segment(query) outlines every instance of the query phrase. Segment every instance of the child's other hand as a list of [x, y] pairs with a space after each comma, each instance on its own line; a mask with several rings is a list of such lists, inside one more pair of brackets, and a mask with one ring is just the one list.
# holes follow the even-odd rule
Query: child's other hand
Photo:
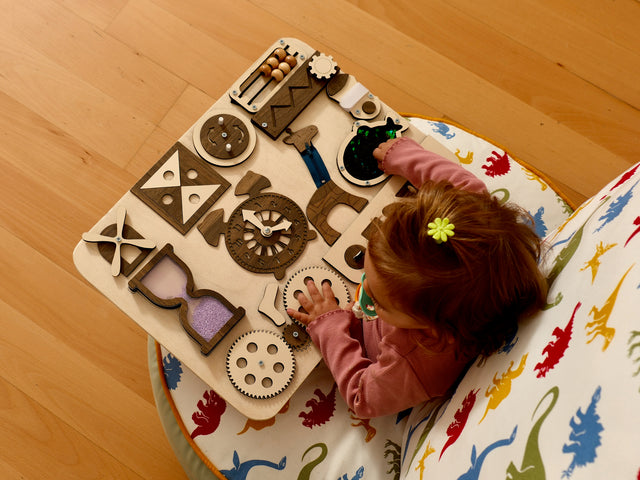
[[395, 142], [399, 141], [399, 138], [394, 138], [386, 141], [380, 144], [373, 152], [373, 157], [377, 160], [378, 168], [384, 171], [383, 165], [385, 156], [387, 152]]
[[319, 291], [313, 280], [309, 280], [306, 285], [309, 293], [309, 299], [304, 293], [300, 292], [296, 297], [301, 306], [307, 313], [300, 312], [290, 308], [286, 309], [289, 316], [300, 322], [307, 325], [321, 315], [339, 308], [335, 295], [328, 280], [322, 283], [322, 291]]

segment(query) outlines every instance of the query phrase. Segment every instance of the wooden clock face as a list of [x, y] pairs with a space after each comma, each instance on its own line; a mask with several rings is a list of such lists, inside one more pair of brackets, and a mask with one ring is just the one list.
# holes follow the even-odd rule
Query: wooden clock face
[[268, 193], [257, 195], [243, 202], [232, 212], [228, 221], [225, 236], [226, 246], [233, 259], [244, 268], [255, 273], [273, 273], [276, 279], [282, 279], [288, 266], [296, 260], [303, 251], [308, 239], [315, 238], [316, 233], [308, 228], [306, 217], [298, 205], [289, 198], [278, 194]]

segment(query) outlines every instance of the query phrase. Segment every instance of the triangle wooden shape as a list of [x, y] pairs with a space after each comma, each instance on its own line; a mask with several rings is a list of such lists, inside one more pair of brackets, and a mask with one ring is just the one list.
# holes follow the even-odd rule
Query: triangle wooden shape
[[[183, 235], [187, 233], [193, 226], [231, 185], [226, 179], [216, 172], [212, 166], [178, 142], [171, 147], [163, 156], [132, 188], [131, 192]], [[191, 195], [197, 195], [197, 203], [192, 203], [196, 198]]]

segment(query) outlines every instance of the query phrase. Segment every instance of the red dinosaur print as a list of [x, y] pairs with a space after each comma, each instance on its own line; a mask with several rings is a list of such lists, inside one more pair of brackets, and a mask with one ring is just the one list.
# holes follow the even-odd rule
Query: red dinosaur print
[[581, 305], [581, 302], [578, 302], [569, 321], [563, 330], [557, 326], [552, 333], [556, 338], [556, 339], [549, 342], [544, 348], [542, 353], [547, 355], [545, 359], [534, 367], [537, 372], [537, 378], [545, 377], [547, 373], [557, 365], [568, 347], [572, 334], [574, 319], [577, 312]]
[[192, 419], [198, 426], [191, 434], [191, 438], [194, 439], [200, 435], [207, 435], [213, 433], [219, 426], [221, 417], [226, 409], [226, 403], [214, 390], [204, 391], [203, 396], [206, 402], [206, 404], [201, 400], [198, 401], [197, 406], [199, 411], [193, 412]]
[[336, 407], [336, 395], [337, 385], [335, 382], [330, 392], [326, 395], [319, 389], [315, 389], [314, 393], [318, 398], [318, 400], [312, 398], [305, 403], [305, 406], [312, 409], [308, 412], [301, 412], [298, 417], [303, 418], [302, 424], [309, 428], [322, 425], [328, 421], [332, 417]]
[[625, 243], [624, 247], [626, 247], [626, 246], [633, 237], [640, 232], [640, 216], [639, 216], [634, 220], [633, 224], [638, 226], [634, 231], [629, 237]]
[[485, 160], [490, 164], [488, 165], [482, 165], [481, 168], [485, 170], [487, 176], [494, 177], [504, 175], [510, 171], [510, 162], [508, 156], [506, 152], [501, 155], [497, 151], [492, 151], [492, 155]]
[[449, 437], [442, 450], [439, 458], [441, 458], [447, 448], [457, 441], [461, 434], [465, 426], [471, 411], [476, 401], [476, 394], [478, 393], [479, 389], [474, 391], [472, 390], [467, 394], [462, 403], [462, 406], [458, 409], [454, 415], [454, 420], [447, 428], [446, 432]]
[[622, 175], [620, 179], [616, 184], [611, 187], [610, 191], [611, 191], [623, 184], [631, 178], [632, 178], [636, 171], [640, 165], [639, 163], [638, 165], [627, 171]]

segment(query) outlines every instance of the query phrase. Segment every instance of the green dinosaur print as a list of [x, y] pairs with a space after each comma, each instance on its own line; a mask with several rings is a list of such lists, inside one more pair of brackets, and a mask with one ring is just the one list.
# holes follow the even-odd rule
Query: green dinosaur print
[[[426, 426], [419, 439], [409, 464], [411, 464], [424, 443], [427, 437], [433, 428], [436, 422], [439, 418], [439, 414], [441, 409], [448, 404], [450, 399], [444, 398], [437, 398], [428, 403], [435, 402], [430, 413], [426, 419], [423, 419], [420, 423], [427, 419], [428, 419]], [[417, 428], [419, 424], [414, 427]], [[408, 440], [407, 445], [408, 447]]]
[[318, 443], [313, 445], [312, 445], [303, 453], [302, 458], [304, 461], [304, 458], [309, 451], [316, 447], [320, 447], [321, 451], [320, 455], [315, 459], [305, 465], [301, 470], [298, 475], [297, 480], [309, 480], [312, 470], [325, 459], [328, 453], [328, 449], [326, 444], [322, 443]]
[[573, 235], [570, 239], [567, 244], [559, 253], [555, 259], [551, 270], [547, 278], [547, 282], [550, 288], [557, 277], [568, 264], [576, 252], [581, 242], [583, 236], [583, 232], [586, 225], [593, 216], [611, 197], [606, 197], [600, 204], [591, 214], [587, 219]]
[[551, 403], [549, 405], [532, 427], [525, 447], [525, 451], [520, 469], [518, 469], [512, 461], [507, 468], [506, 480], [545, 480], [546, 477], [544, 465], [539, 446], [539, 434], [542, 425], [556, 404], [559, 394], [559, 390], [556, 385], [548, 391], [542, 398], [536, 407], [532, 416], [533, 417], [544, 400], [550, 395], [552, 395]]

